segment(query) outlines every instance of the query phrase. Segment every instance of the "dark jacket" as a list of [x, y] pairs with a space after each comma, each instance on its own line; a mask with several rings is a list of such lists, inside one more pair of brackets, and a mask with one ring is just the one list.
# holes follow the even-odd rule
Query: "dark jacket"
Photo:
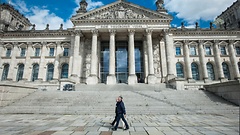
[[125, 116], [126, 113], [124, 104], [121, 100], [121, 102], [117, 102], [116, 107], [116, 113], [119, 114], [124, 114]]

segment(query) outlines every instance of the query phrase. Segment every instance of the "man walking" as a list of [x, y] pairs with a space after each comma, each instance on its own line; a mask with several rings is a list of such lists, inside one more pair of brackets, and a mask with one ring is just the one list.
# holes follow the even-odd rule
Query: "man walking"
[[113, 131], [116, 131], [118, 127], [120, 119], [122, 119], [126, 127], [124, 130], [128, 130], [129, 128], [129, 126], [125, 118], [126, 114], [126, 112], [124, 104], [122, 100], [123, 99], [122, 96], [119, 96], [117, 102], [116, 106], [116, 110], [117, 116], [116, 123], [115, 127], [112, 128]]

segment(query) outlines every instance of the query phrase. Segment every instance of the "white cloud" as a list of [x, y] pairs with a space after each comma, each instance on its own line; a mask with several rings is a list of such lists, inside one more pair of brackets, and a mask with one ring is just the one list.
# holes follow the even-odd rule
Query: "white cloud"
[[165, 8], [170, 12], [176, 13], [178, 18], [185, 20], [188, 24], [193, 24], [200, 19], [205, 21], [214, 20], [216, 16], [220, 15], [221, 13], [222, 12], [228, 8], [232, 3], [236, 1], [237, 0], [165, 0]]
[[[87, 8], [88, 12], [90, 10], [92, 10], [96, 8], [104, 5], [102, 1], [98, 1], [86, 0], [86, 1], [88, 4]], [[78, 5], [80, 5], [78, 4], [82, 1], [80, 0], [75, 0], [75, 3]], [[78, 9], [80, 7], [76, 8]], [[75, 10], [76, 10], [76, 9], [75, 8]]]
[[29, 11], [25, 2], [20, 0], [16, 0], [16, 3], [11, 3], [13, 6], [19, 10], [19, 12], [23, 13], [28, 12], [29, 12]]
[[64, 21], [64, 19], [51, 12], [46, 6], [42, 7], [39, 7], [35, 6], [29, 9], [28, 9], [26, 4], [24, 1], [18, 0], [14, 3], [12, 3], [12, 5], [29, 19], [31, 23], [36, 25], [36, 29], [41, 30], [45, 29], [47, 24], [51, 25], [48, 27], [51, 29], [58, 29], [60, 28], [60, 24], [63, 24], [64, 28], [69, 28], [73, 26], [70, 20], [71, 19]]

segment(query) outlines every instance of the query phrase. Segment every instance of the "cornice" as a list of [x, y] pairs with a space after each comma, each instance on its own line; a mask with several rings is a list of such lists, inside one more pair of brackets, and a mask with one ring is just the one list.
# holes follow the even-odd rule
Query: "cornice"
[[240, 30], [221, 30], [215, 29], [217, 30], [204, 29], [200, 30], [190, 29], [183, 29], [185, 30], [177, 29], [170, 29], [170, 33], [173, 33], [174, 36], [187, 36], [191, 35], [192, 37], [192, 35], [203, 36], [214, 35], [212, 36], [217, 35], [240, 35]]
[[34, 31], [9, 31], [4, 33], [2, 37], [4, 38], [11, 37], [47, 37], [52, 36], [50, 37], [63, 36], [71, 36], [71, 35], [70, 31], [66, 30], [60, 30], [62, 31], [56, 30], [50, 30], [46, 31], [42, 30], [38, 30]]

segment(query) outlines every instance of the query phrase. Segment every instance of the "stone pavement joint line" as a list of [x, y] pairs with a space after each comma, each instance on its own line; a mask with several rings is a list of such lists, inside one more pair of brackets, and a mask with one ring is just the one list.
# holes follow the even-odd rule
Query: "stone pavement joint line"
[[0, 135], [239, 135], [239, 115], [234, 114], [229, 116], [211, 115], [210, 114], [200, 115], [196, 114], [192, 115], [128, 115], [127, 120], [130, 126], [130, 130], [124, 131], [121, 127], [116, 131], [112, 131], [110, 123], [113, 120], [114, 116], [108, 115], [59, 115], [23, 114], [9, 115], [0, 115]]

